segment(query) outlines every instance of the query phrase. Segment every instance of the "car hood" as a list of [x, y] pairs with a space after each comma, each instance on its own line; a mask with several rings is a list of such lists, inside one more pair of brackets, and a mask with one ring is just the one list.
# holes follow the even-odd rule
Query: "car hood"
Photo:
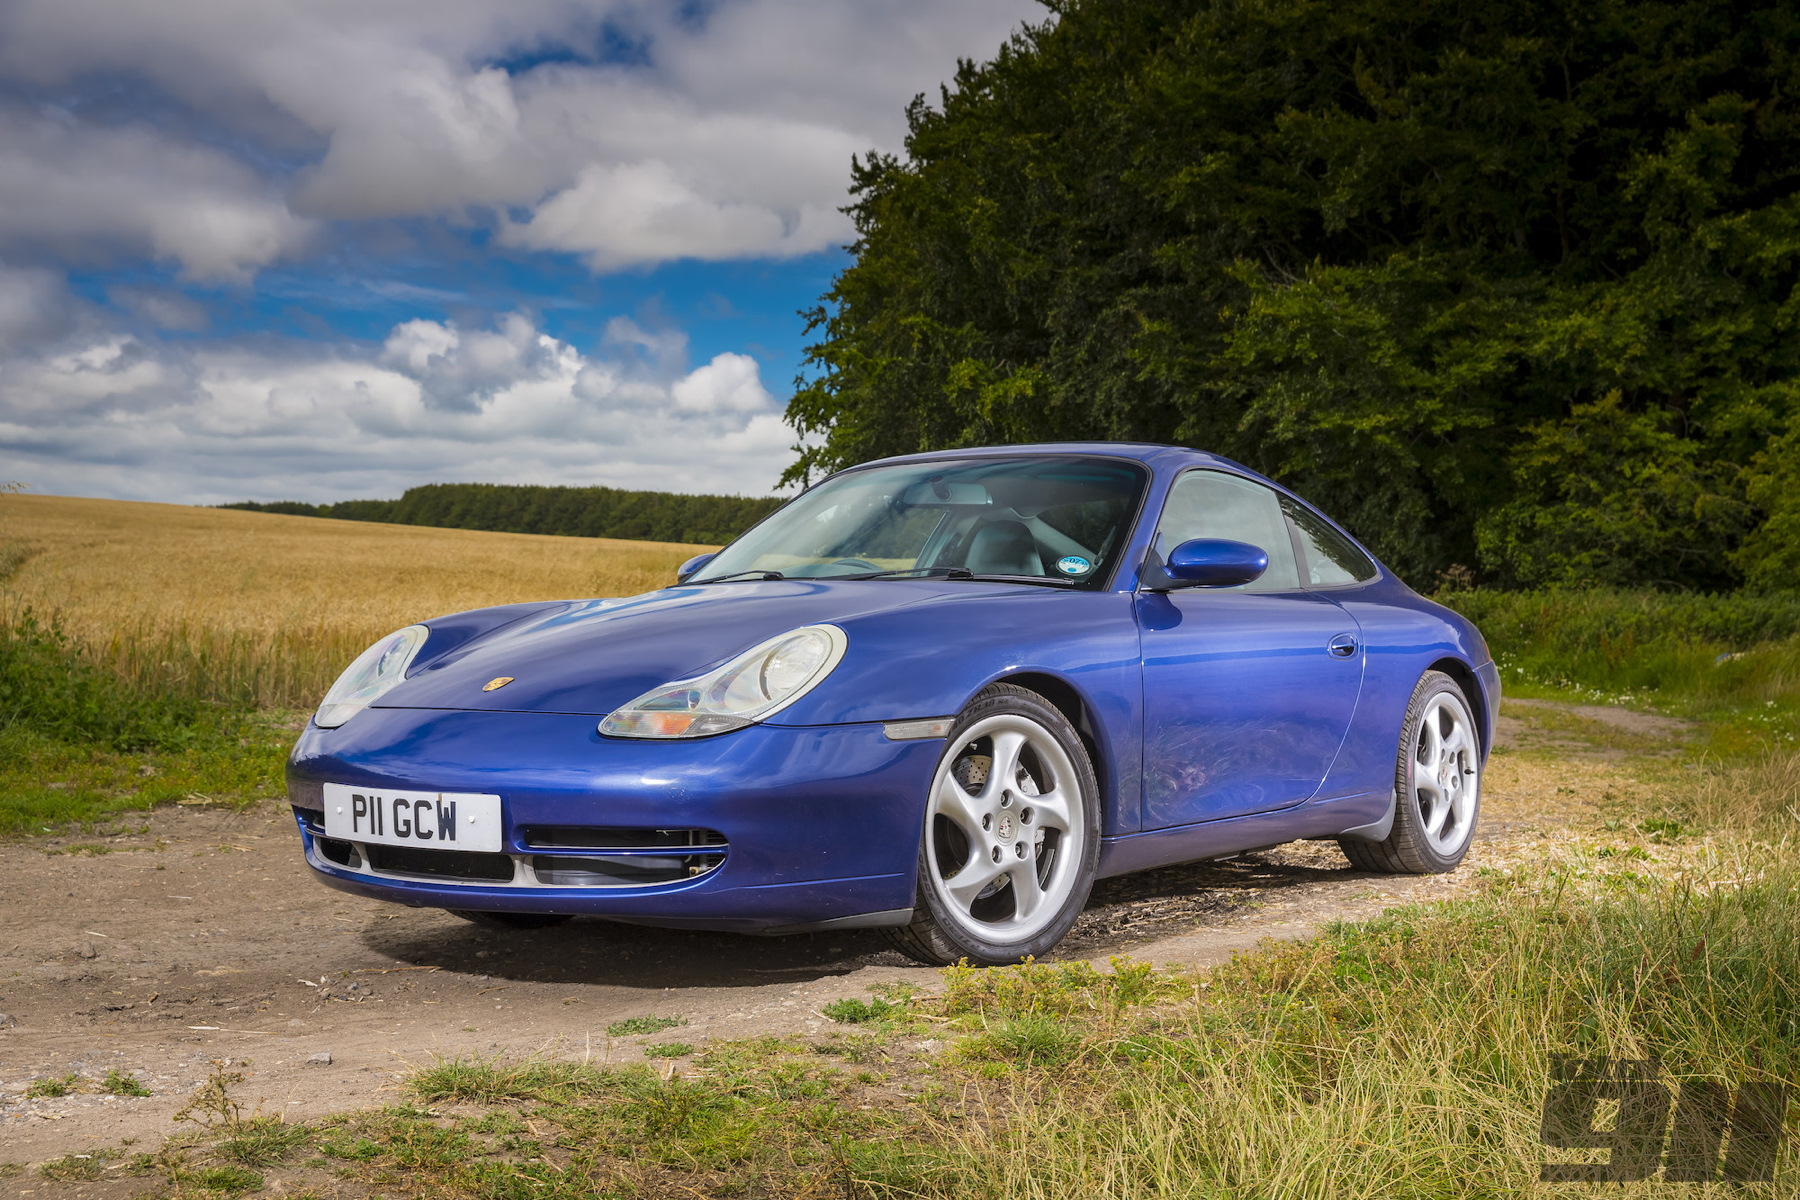
[[[855, 624], [867, 618], [971, 590], [1041, 591], [1010, 585], [930, 581], [793, 581], [678, 586], [626, 599], [574, 601], [544, 607], [521, 619], [516, 608], [496, 614], [497, 629], [460, 640], [450, 651], [436, 653], [428, 639], [420, 665], [407, 680], [381, 698], [375, 707], [479, 710], [604, 715], [660, 684], [700, 675], [762, 641], [799, 626], [830, 622], [846, 629], [855, 648]], [[462, 625], [482, 615], [479, 611], [454, 618]], [[511, 681], [486, 692], [483, 686], [503, 677]]]

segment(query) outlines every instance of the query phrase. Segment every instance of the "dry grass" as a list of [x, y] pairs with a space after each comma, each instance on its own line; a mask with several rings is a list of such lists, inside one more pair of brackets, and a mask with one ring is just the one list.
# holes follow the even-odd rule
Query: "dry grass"
[[705, 548], [685, 545], [398, 526], [169, 505], [48, 496], [0, 495], [0, 568], [0, 616], [29, 609], [55, 617], [67, 632], [130, 679], [222, 699], [271, 706], [310, 706], [355, 653], [385, 632], [427, 617], [480, 606], [536, 600], [635, 594], [669, 584], [676, 565]]

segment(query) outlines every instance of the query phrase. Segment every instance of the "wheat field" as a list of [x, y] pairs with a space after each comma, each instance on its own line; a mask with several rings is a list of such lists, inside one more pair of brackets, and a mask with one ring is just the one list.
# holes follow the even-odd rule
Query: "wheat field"
[[393, 629], [435, 615], [476, 607], [533, 600], [629, 595], [668, 585], [679, 562], [711, 547], [403, 526], [161, 504], [36, 495], [0, 495], [0, 615], [14, 620], [26, 611], [56, 622], [69, 636], [123, 675], [145, 685], [179, 689], [211, 699], [273, 707], [310, 707], [361, 648]]

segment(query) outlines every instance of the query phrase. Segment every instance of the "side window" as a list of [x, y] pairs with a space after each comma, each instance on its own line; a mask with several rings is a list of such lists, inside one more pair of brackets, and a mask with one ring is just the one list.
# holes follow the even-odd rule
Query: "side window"
[[1155, 550], [1165, 557], [1177, 544], [1197, 538], [1231, 539], [1255, 545], [1268, 553], [1269, 567], [1261, 578], [1236, 590], [1256, 592], [1298, 589], [1299, 577], [1293, 550], [1276, 492], [1245, 479], [1215, 471], [1197, 470], [1181, 475], [1171, 487], [1158, 528]]
[[1319, 587], [1339, 586], [1368, 580], [1378, 574], [1374, 563], [1350, 541], [1305, 506], [1283, 497], [1280, 504], [1294, 526], [1303, 557], [1303, 573], [1308, 586]]

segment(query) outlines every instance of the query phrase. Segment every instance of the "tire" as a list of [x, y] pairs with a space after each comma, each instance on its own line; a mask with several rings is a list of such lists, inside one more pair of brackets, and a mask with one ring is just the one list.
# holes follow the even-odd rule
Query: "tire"
[[1378, 842], [1354, 838], [1339, 838], [1339, 844], [1354, 867], [1385, 873], [1433, 874], [1453, 871], [1464, 859], [1478, 821], [1482, 762], [1479, 737], [1468, 701], [1455, 681], [1441, 672], [1427, 671], [1416, 686], [1408, 708], [1397, 753], [1395, 780], [1396, 805], [1392, 829], [1385, 840]]
[[890, 941], [907, 956], [927, 965], [948, 965], [965, 960], [976, 965], [1002, 965], [1045, 954], [1063, 938], [1085, 905], [1093, 883], [1100, 842], [1100, 793], [1092, 762], [1079, 736], [1060, 711], [1036, 693], [1014, 685], [996, 684], [979, 693], [958, 717], [947, 738], [927, 796], [918, 861], [917, 903], [910, 924], [886, 931]]
[[571, 914], [554, 914], [497, 912], [466, 910], [446, 910], [453, 915], [477, 925], [489, 928], [508, 930], [529, 930], [553, 927], [573, 919]]

